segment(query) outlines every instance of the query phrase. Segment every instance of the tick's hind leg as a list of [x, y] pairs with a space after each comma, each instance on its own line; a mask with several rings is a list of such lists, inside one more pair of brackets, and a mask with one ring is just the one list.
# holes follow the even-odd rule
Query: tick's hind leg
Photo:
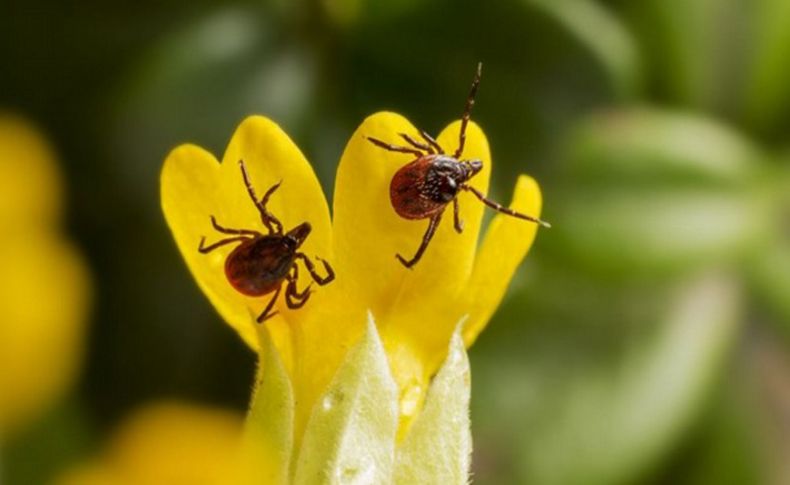
[[271, 312], [272, 309], [277, 299], [282, 288], [282, 284], [275, 290], [274, 294], [261, 314], [257, 317], [256, 322], [261, 323], [276, 315], [277, 315], [278, 311]]
[[203, 254], [206, 254], [220, 247], [231, 243], [236, 242], [246, 241], [250, 239], [249, 237], [245, 236], [238, 236], [224, 239], [214, 243], [208, 246], [204, 246], [205, 242], [205, 237], [202, 237], [198, 248], [198, 251]]
[[282, 234], [283, 227], [280, 221], [270, 212], [266, 209], [266, 205], [270, 197], [279, 187], [282, 182], [280, 181], [267, 190], [262, 199], [258, 200], [257, 195], [250, 179], [243, 160], [239, 160], [239, 164], [242, 174], [243, 179], [249, 195], [259, 212], [261, 217], [262, 222], [270, 234]]
[[425, 154], [421, 151], [416, 148], [406, 147], [399, 146], [387, 143], [377, 139], [370, 137], [366, 137], [370, 142], [377, 146], [386, 150], [395, 152], [411, 154], [415, 155], [419, 158], [424, 156]]
[[325, 277], [319, 276], [312, 261], [303, 253], [296, 253], [295, 257], [303, 260], [306, 267], [315, 282], [321, 286], [325, 285], [334, 280], [335, 274], [332, 268], [326, 260], [316, 256], [316, 258], [322, 263], [327, 274]]
[[408, 261], [399, 254], [396, 254], [396, 258], [407, 268], [411, 268], [420, 260], [428, 245], [433, 237], [441, 219], [442, 213], [440, 213], [431, 218], [427, 229], [424, 235], [421, 243], [417, 251], [411, 260]]
[[520, 213], [502, 205], [485, 197], [484, 194], [475, 188], [464, 183], [461, 188], [470, 192], [473, 194], [486, 205], [491, 208], [507, 215], [539, 224], [544, 227], [548, 228], [552, 227], [549, 223], [535, 217]]

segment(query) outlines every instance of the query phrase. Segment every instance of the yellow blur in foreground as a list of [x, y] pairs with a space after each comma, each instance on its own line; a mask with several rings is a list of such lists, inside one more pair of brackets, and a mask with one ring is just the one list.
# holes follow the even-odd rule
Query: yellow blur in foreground
[[82, 356], [90, 286], [87, 271], [79, 254], [61, 235], [58, 222], [62, 208], [61, 181], [51, 150], [40, 134], [26, 123], [16, 118], [0, 113], [0, 253], [5, 256], [0, 271], [0, 439], [4, 439], [43, 412], [69, 388], [78, 370]]
[[[469, 429], [441, 432], [444, 427], [468, 428], [468, 372], [464, 344], [470, 346], [496, 309], [516, 269], [534, 241], [537, 225], [497, 214], [478, 247], [484, 206], [469, 193], [459, 193], [460, 213], [466, 227], [461, 235], [454, 231], [449, 217], [441, 224], [423, 259], [410, 271], [395, 260], [395, 253], [411, 254], [420, 243], [427, 221], [410, 221], [397, 216], [389, 202], [389, 184], [394, 173], [414, 156], [387, 152], [369, 143], [366, 136], [398, 144], [400, 132], [419, 138], [419, 131], [400, 115], [384, 112], [369, 116], [350, 138], [337, 170], [332, 220], [324, 194], [309, 162], [277, 124], [257, 115], [244, 120], [233, 136], [220, 164], [212, 154], [194, 145], [179, 146], [166, 158], [161, 177], [162, 209], [178, 246], [196, 281], [221, 315], [260, 356], [261, 367], [248, 425], [252, 441], [268, 443], [255, 451], [261, 462], [275, 461], [277, 470], [266, 472], [274, 483], [329, 483], [341, 476], [391, 478], [426, 456], [423, 447], [435, 447], [434, 456]], [[249, 298], [236, 291], [226, 280], [223, 264], [233, 244], [204, 255], [197, 250], [202, 238], [217, 240], [209, 216], [225, 227], [262, 230], [260, 218], [244, 186], [238, 162], [243, 159], [259, 195], [279, 181], [283, 182], [266, 207], [281, 220], [286, 231], [306, 221], [314, 228], [300, 250], [311, 256], [319, 254], [334, 265], [337, 280], [317, 289], [302, 309], [289, 310], [280, 299], [275, 307], [280, 313], [262, 325], [254, 321], [269, 298]], [[491, 170], [491, 160], [487, 139], [474, 122], [468, 128], [464, 158], [479, 158], [485, 167], [470, 183], [486, 194]], [[542, 199], [536, 182], [527, 175], [518, 178], [511, 208], [539, 217]], [[420, 423], [420, 412], [430, 409], [431, 381], [444, 362], [448, 384], [435, 406], [445, 406], [451, 413], [437, 412], [433, 423]], [[460, 121], [448, 126], [436, 139], [449, 153], [458, 143]], [[408, 483], [417, 476], [405, 472], [397, 483]], [[455, 477], [449, 483], [466, 480], [465, 469]], [[364, 398], [374, 387], [379, 393], [369, 402]], [[361, 455], [374, 456], [368, 463]]]
[[244, 479], [238, 475], [240, 469], [237, 465], [237, 453], [242, 423], [242, 417], [227, 411], [174, 402], [162, 402], [145, 407], [132, 414], [116, 431], [102, 452], [92, 460], [67, 472], [54, 483], [61, 485], [141, 485], [145, 484], [190, 485], [206, 485], [244, 483]]

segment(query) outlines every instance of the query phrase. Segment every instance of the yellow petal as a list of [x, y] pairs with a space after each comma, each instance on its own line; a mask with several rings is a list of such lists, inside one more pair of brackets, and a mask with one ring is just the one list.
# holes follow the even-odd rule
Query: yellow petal
[[[518, 266], [527, 253], [535, 238], [538, 226], [533, 223], [514, 218], [500, 213], [492, 220], [480, 249], [472, 276], [466, 291], [465, 299], [468, 303], [469, 319], [464, 329], [463, 336], [467, 346], [471, 345], [490, 319], [503, 297], [512, 277]], [[528, 176], [523, 175], [518, 178], [510, 208], [535, 217], [540, 217], [542, 202], [540, 189], [535, 180]]]
[[[243, 121], [234, 134], [220, 165], [210, 153], [194, 145], [183, 145], [172, 151], [165, 161], [161, 176], [161, 194], [163, 211], [180, 251], [198, 284], [221, 315], [254, 348], [258, 347], [257, 328], [254, 319], [262, 310], [270, 297], [249, 298], [236, 291], [228, 282], [224, 273], [224, 260], [236, 245], [231, 244], [206, 255], [197, 251], [202, 236], [210, 243], [224, 238], [211, 227], [210, 215], [216, 216], [218, 223], [228, 228], [251, 229], [266, 233], [260, 217], [244, 185], [238, 162], [243, 159], [259, 198], [275, 183], [282, 181], [282, 185], [271, 197], [268, 208], [283, 224], [286, 231], [303, 222], [309, 222], [314, 228], [302, 248], [309, 255], [318, 254], [329, 260], [331, 230], [328, 207], [319, 183], [311, 167], [297, 147], [275, 123], [263, 117], [253, 116]], [[278, 346], [286, 346], [288, 326], [294, 315], [285, 306], [280, 298], [276, 307], [281, 313], [268, 322], [274, 341]], [[291, 354], [288, 349], [283, 349], [284, 358]]]
[[[460, 235], [453, 231], [451, 203], [433, 240], [421, 261], [411, 270], [405, 268], [394, 258], [397, 252], [410, 259], [417, 249], [428, 224], [427, 220], [407, 220], [397, 215], [391, 204], [389, 194], [390, 182], [396, 171], [414, 159], [414, 155], [390, 152], [370, 143], [365, 137], [372, 137], [398, 145], [406, 144], [397, 134], [405, 133], [419, 139], [418, 131], [403, 117], [394, 113], [382, 112], [368, 117], [352, 136], [341, 159], [337, 174], [334, 201], [334, 248], [340, 266], [344, 268], [343, 284], [380, 319], [396, 307], [400, 313], [403, 301], [419, 312], [424, 304], [435, 301], [437, 296], [446, 293], [452, 294], [461, 288], [471, 268], [483, 207], [468, 194], [460, 194], [459, 199], [466, 230]], [[483, 191], [487, 189], [490, 164], [488, 145], [479, 127], [470, 123], [464, 157], [481, 158], [485, 169], [473, 179], [472, 184]], [[446, 128], [438, 139], [448, 152], [453, 151], [457, 145], [459, 121]], [[443, 347], [452, 331], [451, 327], [440, 339]]]

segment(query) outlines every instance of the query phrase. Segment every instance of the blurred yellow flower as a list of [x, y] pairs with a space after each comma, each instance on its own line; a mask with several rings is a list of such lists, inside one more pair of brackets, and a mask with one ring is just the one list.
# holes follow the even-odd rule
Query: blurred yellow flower
[[77, 251], [61, 236], [58, 225], [59, 213], [62, 209], [60, 178], [51, 150], [40, 134], [25, 122], [11, 116], [0, 114], [0, 252], [6, 255], [0, 275], [0, 436], [5, 437], [42, 412], [69, 387], [78, 370], [82, 355], [89, 294], [89, 284], [87, 271]]
[[[371, 144], [366, 137], [397, 143], [399, 132], [418, 137], [420, 133], [404, 117], [386, 111], [368, 117], [351, 137], [339, 164], [335, 186], [332, 218], [320, 185], [308, 161], [285, 133], [273, 121], [256, 116], [245, 119], [233, 136], [221, 162], [200, 147], [187, 144], [174, 149], [166, 159], [160, 180], [163, 211], [183, 257], [198, 283], [222, 316], [254, 350], [265, 347], [269, 335], [292, 388], [294, 412], [293, 450], [299, 451], [309, 421], [326, 401], [322, 399], [343, 362], [349, 365], [347, 354], [365, 332], [369, 314], [375, 326], [367, 332], [369, 343], [381, 339], [396, 386], [398, 437], [402, 443], [421, 408], [431, 380], [447, 356], [450, 337], [463, 320], [462, 338], [469, 347], [496, 309], [516, 269], [534, 240], [536, 225], [497, 214], [478, 246], [484, 206], [470, 194], [458, 195], [465, 231], [458, 235], [448, 220], [441, 224], [422, 261], [409, 271], [395, 259], [395, 253], [412, 253], [420, 243], [427, 222], [404, 220], [395, 213], [389, 202], [389, 183], [395, 171], [410, 161], [410, 155], [387, 152]], [[197, 252], [202, 237], [215, 235], [209, 220], [211, 214], [225, 227], [259, 229], [259, 217], [242, 183], [238, 160], [244, 160], [255, 188], [260, 193], [282, 180], [281, 188], [271, 197], [267, 208], [281, 220], [286, 231], [307, 220], [314, 228], [301, 249], [310, 256], [318, 255], [332, 262], [338, 278], [333, 283], [316, 289], [310, 301], [300, 310], [289, 310], [281, 300], [277, 302], [278, 315], [261, 325], [254, 321], [269, 298], [249, 298], [232, 289], [223, 272], [224, 259], [234, 247], [228, 245], [207, 255]], [[491, 170], [489, 147], [482, 130], [472, 122], [468, 130], [464, 158], [479, 158], [485, 166], [470, 184], [486, 194]], [[511, 208], [539, 217], [542, 199], [536, 182], [528, 176], [518, 178]], [[439, 135], [438, 142], [446, 148], [456, 147], [461, 122], [454, 122]], [[375, 345], [370, 343], [359, 355], [375, 355]]]
[[140, 485], [144, 484], [193, 485], [228, 483], [238, 483], [236, 452], [242, 427], [241, 417], [229, 411], [175, 402], [160, 402], [137, 410], [116, 430], [109, 442], [97, 457], [66, 472], [55, 482], [59, 485]]

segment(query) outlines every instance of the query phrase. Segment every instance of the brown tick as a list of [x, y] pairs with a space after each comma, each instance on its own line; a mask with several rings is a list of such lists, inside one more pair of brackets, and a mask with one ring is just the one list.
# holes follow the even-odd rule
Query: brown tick
[[300, 309], [307, 301], [310, 295], [311, 282], [301, 293], [297, 289], [298, 271], [297, 260], [301, 259], [314, 281], [320, 285], [326, 285], [334, 279], [335, 274], [328, 262], [316, 256], [322, 263], [328, 276], [323, 277], [319, 276], [312, 261], [304, 253], [297, 251], [311, 232], [311, 226], [307, 221], [284, 233], [282, 223], [265, 208], [268, 200], [281, 184], [280, 181], [267, 190], [263, 197], [259, 200], [251, 183], [243, 161], [239, 161], [242, 177], [248, 193], [254, 204], [260, 213], [262, 223], [269, 233], [265, 235], [255, 230], [245, 229], [230, 229], [220, 226], [213, 215], [210, 217], [213, 228], [220, 233], [232, 236], [204, 247], [205, 237], [201, 239], [198, 251], [205, 254], [225, 245], [240, 242], [238, 246], [230, 252], [225, 261], [225, 274], [231, 285], [242, 294], [249, 296], [261, 296], [275, 292], [261, 314], [257, 318], [257, 322], [262, 322], [278, 313], [271, 311], [282, 288], [283, 281], [287, 280], [285, 300], [289, 309]]
[[371, 137], [366, 137], [372, 144], [390, 151], [411, 154], [418, 157], [398, 170], [392, 178], [390, 186], [390, 200], [397, 214], [406, 219], [429, 219], [429, 224], [417, 252], [409, 261], [396, 253], [399, 261], [408, 268], [412, 267], [420, 260], [435, 232], [446, 206], [452, 201], [454, 213], [454, 229], [461, 234], [464, 222], [460, 219], [457, 195], [461, 190], [470, 192], [486, 205], [502, 213], [549, 227], [548, 223], [534, 217], [517, 212], [489, 199], [482, 192], [466, 183], [482, 169], [482, 161], [477, 159], [460, 159], [463, 153], [466, 136], [466, 130], [480, 81], [482, 64], [478, 64], [477, 69], [465, 107], [462, 118], [458, 147], [452, 156], [446, 155], [442, 147], [426, 131], [419, 131], [424, 143], [416, 140], [403, 132], [398, 135], [410, 146], [393, 145]]

